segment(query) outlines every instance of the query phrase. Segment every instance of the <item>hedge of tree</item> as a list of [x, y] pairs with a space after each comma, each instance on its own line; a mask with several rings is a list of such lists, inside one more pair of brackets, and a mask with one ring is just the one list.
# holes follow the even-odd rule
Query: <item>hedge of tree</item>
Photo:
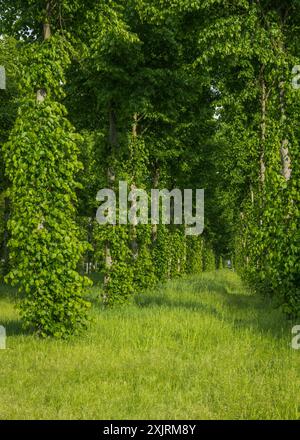
[[[7, 88], [0, 91], [0, 152], [1, 156], [0, 195], [1, 272], [5, 280], [18, 286], [21, 294], [20, 306], [24, 324], [41, 335], [68, 336], [86, 325], [89, 305], [85, 299], [85, 287], [91, 283], [85, 275], [97, 270], [103, 274], [102, 302], [108, 306], [128, 301], [135, 293], [171, 278], [222, 267], [225, 260], [230, 259], [233, 266], [256, 291], [275, 297], [285, 312], [292, 316], [300, 313], [299, 156], [300, 91], [293, 81], [293, 67], [299, 65], [300, 44], [299, 40], [300, 6], [298, 0], [126, 0], [90, 0], [83, 2], [75, 0], [0, 0], [1, 15], [0, 64], [6, 67]], [[118, 194], [119, 181], [126, 181], [129, 188], [153, 189], [205, 189], [205, 230], [201, 236], [188, 236], [184, 226], [175, 224], [165, 225], [99, 225], [95, 219], [98, 206], [96, 195], [100, 188], [110, 188]]]

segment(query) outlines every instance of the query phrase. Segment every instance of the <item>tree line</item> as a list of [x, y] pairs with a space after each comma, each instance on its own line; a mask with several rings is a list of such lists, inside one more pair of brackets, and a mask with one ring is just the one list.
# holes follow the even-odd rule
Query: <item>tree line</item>
[[[300, 6], [298, 1], [256, 0], [169, 0], [65, 1], [1, 0], [0, 65], [6, 66], [7, 88], [1, 91], [0, 133], [1, 155], [0, 195], [1, 271], [6, 281], [18, 286], [21, 294], [20, 309], [24, 324], [43, 336], [52, 335], [60, 337], [79, 331], [87, 323], [89, 303], [85, 299], [84, 291], [91, 282], [82, 269], [100, 271], [103, 275], [102, 301], [106, 306], [127, 302], [136, 292], [171, 278], [221, 267], [228, 258], [254, 290], [275, 297], [288, 315], [297, 315], [300, 309], [299, 162], [299, 131], [300, 93], [292, 85], [292, 69], [299, 63], [299, 42]], [[118, 194], [119, 181], [126, 181], [130, 189], [205, 188], [205, 230], [201, 236], [186, 236], [184, 225], [132, 225], [100, 226], [95, 219], [97, 207], [96, 194], [100, 188], [111, 188]]]

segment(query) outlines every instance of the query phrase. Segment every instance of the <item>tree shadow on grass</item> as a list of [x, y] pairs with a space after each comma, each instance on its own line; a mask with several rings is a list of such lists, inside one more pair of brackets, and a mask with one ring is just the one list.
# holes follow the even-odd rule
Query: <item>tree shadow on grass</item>
[[236, 317], [231, 320], [232, 324], [235, 329], [250, 329], [263, 335], [267, 333], [274, 338], [279, 339], [283, 339], [290, 330], [290, 323], [272, 299], [264, 298], [260, 295], [256, 294], [246, 295], [236, 292], [230, 292], [223, 294], [224, 307], [225, 306], [228, 312], [224, 316], [230, 316], [230, 312], [233, 316], [239, 315], [240, 311], [240, 316]]
[[135, 303], [138, 307], [142, 308], [157, 307], [162, 307], [174, 309], [185, 309], [190, 311], [201, 312], [212, 315], [218, 318], [222, 318], [220, 314], [216, 308], [210, 305], [203, 302], [190, 300], [179, 300], [171, 298], [166, 295], [161, 295], [146, 294], [135, 297]]
[[[274, 301], [269, 298], [263, 298], [261, 295], [250, 293], [245, 285], [235, 280], [219, 279], [212, 274], [212, 278], [205, 277], [186, 280], [182, 279], [169, 288], [178, 294], [182, 291], [182, 298], [173, 298], [164, 293], [158, 294], [153, 291], [140, 295], [135, 298], [136, 305], [143, 308], [156, 306], [160, 307], [181, 308], [197, 312], [203, 312], [231, 325], [236, 330], [244, 329], [245, 330], [249, 329], [262, 335], [267, 334], [276, 339], [286, 338], [287, 333], [290, 332], [291, 324], [285, 317], [276, 305]], [[211, 304], [207, 304], [205, 299], [201, 301], [201, 294], [211, 293], [216, 294], [220, 301], [220, 308], [218, 309]], [[194, 299], [185, 299], [184, 292], [194, 295]], [[188, 280], [189, 284], [185, 284]]]
[[187, 292], [185, 291], [193, 292], [196, 294], [205, 292], [224, 293], [227, 291], [227, 287], [228, 282], [225, 283], [219, 280], [217, 277], [213, 278], [209, 278], [203, 277], [204, 278], [194, 277], [187, 277], [189, 278], [184, 277], [179, 279], [177, 285], [175, 281], [172, 287], [175, 292]]
[[21, 320], [16, 319], [8, 320], [10, 319], [2, 320], [1, 321], [1, 325], [5, 326], [6, 331], [6, 335], [7, 337], [12, 336], [30, 336], [30, 332], [25, 330], [22, 326]]
[[[192, 276], [180, 278], [176, 280], [171, 281], [169, 285], [158, 285], [156, 289], [154, 288], [139, 295], [136, 295], [134, 299], [136, 305], [140, 307], [163, 306], [177, 308], [184, 308], [197, 311], [198, 310], [213, 314], [215, 316], [221, 316], [217, 309], [212, 305], [202, 301], [201, 295], [204, 293], [209, 294], [213, 293], [221, 296], [226, 294], [230, 290], [236, 288], [236, 284], [229, 281], [220, 280], [217, 276], [214, 276], [215, 272], [211, 272], [211, 277], [203, 276]], [[173, 292], [177, 295], [174, 297], [168, 295], [168, 290]], [[187, 294], [194, 297], [186, 300], [185, 295]], [[182, 294], [179, 299], [178, 294]]]
[[200, 292], [210, 292], [217, 293], [221, 294], [226, 293], [226, 285], [217, 280], [212, 280], [206, 281], [208, 280], [203, 279], [194, 284], [195, 288]]
[[[23, 329], [21, 319], [15, 318], [10, 319], [6, 317], [2, 317], [0, 313], [0, 325], [5, 327], [7, 336], [30, 336], [31, 332]], [[1, 284], [0, 287], [0, 301], [6, 302], [14, 307], [17, 305], [18, 301], [21, 297], [18, 293], [17, 289], [13, 287], [7, 285]]]
[[16, 301], [17, 300], [19, 296], [16, 288], [8, 285], [0, 284], [0, 300], [3, 299], [7, 299], [12, 301]]
[[262, 335], [267, 333], [276, 339], [280, 339], [285, 338], [290, 331], [291, 327], [291, 323], [281, 311], [274, 299], [250, 292], [248, 288], [241, 281], [233, 279], [219, 279], [212, 274], [212, 278], [206, 277], [201, 278], [195, 284], [199, 290], [199, 294], [204, 290], [212, 291], [220, 296], [222, 300], [224, 311], [221, 318], [225, 320], [236, 329], [250, 329], [257, 332]]

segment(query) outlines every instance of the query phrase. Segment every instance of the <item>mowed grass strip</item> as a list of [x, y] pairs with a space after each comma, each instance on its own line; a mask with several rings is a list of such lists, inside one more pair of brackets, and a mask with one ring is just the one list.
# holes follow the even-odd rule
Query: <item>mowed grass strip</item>
[[224, 270], [173, 281], [164, 286], [137, 296], [132, 304], [116, 309], [102, 309], [96, 300], [97, 286], [89, 293], [93, 298], [93, 320], [87, 332], [82, 336], [68, 341], [42, 340], [22, 332], [19, 319], [14, 306], [14, 291], [2, 285], [0, 299], [0, 323], [8, 328], [7, 350], [0, 350], [0, 419], [298, 419], [300, 414], [300, 351], [291, 349], [291, 324], [267, 301], [248, 292], [234, 272]]

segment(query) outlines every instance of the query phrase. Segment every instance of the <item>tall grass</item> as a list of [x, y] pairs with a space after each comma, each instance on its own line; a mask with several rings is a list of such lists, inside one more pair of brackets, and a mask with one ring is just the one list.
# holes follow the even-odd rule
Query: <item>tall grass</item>
[[[69, 341], [42, 340], [22, 332], [14, 306], [13, 292], [2, 286], [0, 300], [0, 324], [5, 325], [8, 333], [7, 350], [0, 350], [0, 391], [0, 419], [236, 419], [299, 419], [300, 397], [300, 352], [291, 349], [291, 326], [271, 304], [247, 292], [236, 274], [229, 271], [219, 271], [170, 282], [165, 286], [138, 296], [132, 304], [119, 309], [103, 310], [94, 299], [92, 325], [82, 337]], [[96, 288], [90, 294], [96, 298]]]

